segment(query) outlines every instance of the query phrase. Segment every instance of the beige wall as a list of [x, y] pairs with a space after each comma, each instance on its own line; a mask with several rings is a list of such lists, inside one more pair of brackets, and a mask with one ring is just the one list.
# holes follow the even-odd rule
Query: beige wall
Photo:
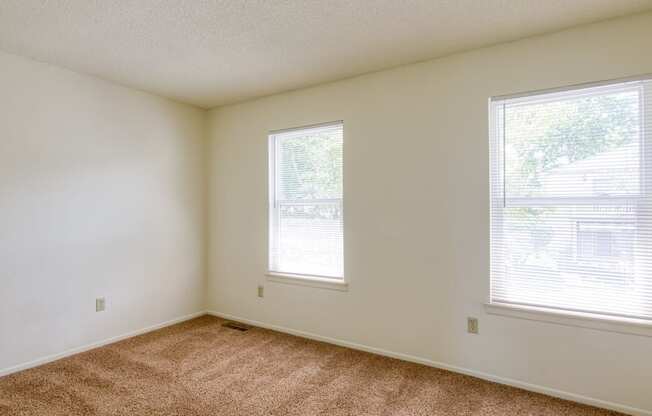
[[[466, 53], [217, 109], [211, 112], [210, 181], [209, 308], [217, 312], [369, 346], [616, 404], [652, 411], [652, 338], [485, 314], [483, 304], [488, 297], [489, 235], [487, 100], [491, 96], [648, 73], [652, 73], [652, 14], [645, 14]], [[267, 131], [341, 119], [345, 122], [345, 274], [351, 285], [348, 293], [265, 281], [267, 246]], [[480, 336], [466, 334], [466, 316], [480, 318]], [[266, 298], [256, 298], [256, 285], [265, 284]]]
[[[196, 109], [65, 70], [10, 55], [0, 54], [0, 373], [14, 366], [157, 324], [203, 310], [204, 270], [203, 266], [204, 192], [203, 158], [205, 112]], [[95, 314], [95, 297], [106, 296], [107, 311]]]

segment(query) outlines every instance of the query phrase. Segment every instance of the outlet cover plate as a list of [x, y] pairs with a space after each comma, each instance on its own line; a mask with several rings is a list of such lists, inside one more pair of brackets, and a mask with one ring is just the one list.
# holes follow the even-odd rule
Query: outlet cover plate
[[96, 299], [96, 312], [101, 312], [105, 310], [106, 308], [106, 302], [104, 297], [101, 297]]
[[467, 332], [473, 334], [477, 334], [479, 333], [479, 329], [478, 318], [468, 317], [467, 320]]

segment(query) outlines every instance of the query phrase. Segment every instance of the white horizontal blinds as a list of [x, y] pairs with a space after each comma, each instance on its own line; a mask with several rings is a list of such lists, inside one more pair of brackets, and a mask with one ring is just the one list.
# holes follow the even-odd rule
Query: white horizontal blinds
[[270, 135], [271, 196], [270, 201], [270, 271], [276, 272], [339, 278], [343, 278], [343, 207], [342, 203], [343, 181], [342, 161], [343, 155], [343, 125], [339, 123], [277, 133]]
[[525, 305], [652, 320], [652, 81], [640, 80], [491, 102], [491, 302]]

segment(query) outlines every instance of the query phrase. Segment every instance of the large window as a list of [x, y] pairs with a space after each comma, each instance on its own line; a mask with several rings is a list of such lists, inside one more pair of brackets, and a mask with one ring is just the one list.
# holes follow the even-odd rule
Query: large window
[[270, 161], [270, 204], [269, 208], [270, 240], [269, 270], [273, 273], [312, 276], [343, 280], [343, 174], [342, 169], [343, 147], [343, 126], [341, 122], [330, 124], [271, 133], [269, 139]]
[[652, 113], [652, 81], [643, 79], [570, 89], [562, 92], [540, 93], [516, 97], [493, 99], [491, 103], [491, 303], [543, 308], [608, 316], [652, 320]]

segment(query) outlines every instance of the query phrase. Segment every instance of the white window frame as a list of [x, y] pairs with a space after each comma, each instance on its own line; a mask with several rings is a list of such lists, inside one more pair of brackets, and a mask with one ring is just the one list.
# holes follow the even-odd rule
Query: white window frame
[[[275, 223], [278, 219], [278, 203], [291, 204], [295, 201], [276, 200], [276, 191], [279, 186], [276, 173], [277, 148], [276, 143], [278, 136], [294, 132], [298, 134], [304, 134], [313, 130], [318, 130], [331, 127], [338, 126], [344, 130], [344, 123], [341, 119], [336, 121], [270, 131], [268, 136], [268, 241], [267, 254], [268, 258], [266, 275], [267, 281], [342, 291], [348, 291], [348, 282], [345, 277], [345, 273], [340, 276], [322, 276], [318, 275], [283, 272], [272, 270], [272, 249], [275, 245], [273, 241], [276, 236], [275, 231]], [[335, 204], [339, 203], [341, 215], [344, 222], [344, 194], [341, 198], [325, 199], [302, 200], [301, 203], [309, 203], [318, 204], [322, 203]]]
[[[652, 322], [648, 320], [561, 309], [493, 301], [491, 288], [492, 280], [490, 275], [485, 311], [491, 315], [545, 322], [612, 332], [652, 337]], [[499, 152], [504, 152], [503, 143], [493, 143], [496, 132], [502, 130], [502, 121], [493, 115], [496, 100], [516, 99], [521, 98], [530, 101], [536, 95], [567, 92], [571, 95], [577, 96], [576, 91], [583, 88], [604, 87], [604, 91], [613, 91], [619, 88], [611, 85], [652, 79], [652, 74], [597, 82], [572, 85], [564, 87], [493, 97], [489, 99], [488, 113], [491, 145], [490, 161], [490, 177], [500, 177], [504, 183], [504, 155], [500, 157]], [[642, 173], [640, 179], [641, 193], [637, 195], [579, 198], [552, 197], [536, 198], [507, 197], [504, 184], [501, 191], [502, 198], [497, 198], [495, 189], [491, 188], [489, 197], [491, 210], [517, 206], [568, 205], [590, 201], [604, 204], [612, 201], [618, 205], [623, 200], [649, 198], [652, 193], [652, 183], [646, 182], [646, 174]], [[641, 109], [642, 130], [640, 138], [641, 170], [652, 169], [652, 162], [649, 157], [652, 153], [652, 121], [646, 121], [643, 116], [652, 114], [652, 88], [644, 89], [640, 86], [628, 87], [624, 89], [640, 88], [642, 102]], [[493, 235], [502, 228], [492, 223], [490, 231]], [[492, 252], [490, 262], [500, 262]], [[491, 162], [495, 158], [500, 164]]]

